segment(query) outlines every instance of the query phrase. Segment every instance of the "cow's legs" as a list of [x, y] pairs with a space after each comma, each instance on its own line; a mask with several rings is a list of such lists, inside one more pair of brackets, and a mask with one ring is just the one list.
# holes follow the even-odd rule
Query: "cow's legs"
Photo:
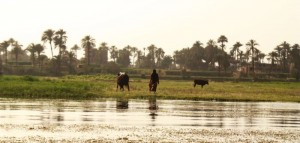
[[120, 85], [120, 90], [123, 91], [124, 91], [124, 85]]
[[129, 91], [130, 91], [129, 82], [127, 86], [128, 90]]

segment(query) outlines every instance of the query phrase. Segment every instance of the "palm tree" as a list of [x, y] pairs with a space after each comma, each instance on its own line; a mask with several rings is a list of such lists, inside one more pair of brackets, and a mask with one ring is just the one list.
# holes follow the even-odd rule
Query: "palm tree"
[[18, 59], [19, 55], [23, 53], [23, 50], [21, 49], [22, 45], [20, 45], [16, 40], [12, 46], [13, 46], [13, 50], [12, 48], [11, 53], [15, 55], [16, 65], [18, 65]]
[[30, 57], [32, 61], [32, 66], [36, 65], [35, 64], [35, 51], [36, 53], [35, 44], [33, 43], [31, 43], [25, 50], [29, 52], [30, 53]]
[[132, 47], [131, 50], [133, 57], [133, 61], [132, 62], [134, 66], [135, 64], [135, 60], [134, 62], [136, 55], [137, 57], [136, 52], [139, 50], [135, 47]]
[[98, 47], [99, 52], [100, 56], [99, 54], [100, 58], [100, 64], [103, 65], [107, 63], [108, 59], [108, 53], [109, 47], [108, 49], [107, 43], [103, 42], [102, 44], [101, 42], [99, 49]]
[[85, 36], [81, 41], [82, 46], [85, 50], [85, 53], [87, 61], [87, 65], [90, 65], [90, 55], [91, 49], [95, 47], [95, 38], [94, 40], [91, 36], [87, 35], [89, 36]]
[[48, 41], [50, 45], [52, 58], [53, 58], [53, 53], [52, 42], [54, 38], [55, 31], [51, 29], [49, 29], [45, 31], [44, 32], [42, 36], [41, 40], [45, 43]]
[[218, 76], [222, 75], [220, 74], [221, 72], [221, 64], [223, 59], [224, 61], [224, 54], [222, 50], [220, 49], [219, 48], [216, 55], [216, 59], [218, 63]]
[[72, 50], [75, 52], [75, 57], [77, 60], [77, 51], [81, 49], [76, 43], [71, 49]]
[[38, 44], [36, 45], [35, 46], [35, 51], [37, 52], [37, 56], [39, 65], [39, 67], [41, 67], [41, 63], [40, 58], [41, 54], [44, 50], [44, 46], [40, 45], [42, 44]]
[[136, 68], [137, 67], [140, 67], [141, 62], [144, 57], [144, 56], [141, 50], [137, 50], [137, 54], [135, 55], [137, 55], [137, 59], [135, 63]]
[[259, 51], [258, 55], [257, 53], [258, 61], [261, 63], [263, 63], [263, 61], [266, 55], [260, 51]]
[[55, 32], [54, 43], [57, 48], [58, 45], [59, 50], [59, 54], [61, 58], [62, 52], [62, 51], [66, 49], [66, 45], [65, 45], [67, 40], [66, 31], [65, 31], [62, 29], [59, 30]]
[[[218, 38], [218, 41], [217, 42], [222, 44], [220, 45], [222, 49], [224, 55], [222, 57], [224, 58], [222, 59], [227, 59], [227, 56], [225, 55], [227, 55], [225, 51], [224, 52], [225, 46], [225, 44], [223, 43], [228, 42], [228, 40], [226, 36], [222, 35]], [[221, 66], [225, 67], [224, 68], [225, 73], [226, 71], [225, 61], [223, 60], [222, 64], [220, 66], [219, 64], [219, 68]]]
[[213, 68], [215, 67], [215, 64], [217, 57], [216, 57], [218, 49], [217, 46], [216, 42], [213, 40], [211, 39], [206, 43], [207, 45], [204, 50], [204, 60], [206, 61], [207, 65], [208, 65]]
[[17, 41], [15, 40], [12, 38], [11, 38], [7, 41], [12, 45]]
[[155, 65], [155, 52], [157, 49], [157, 47], [156, 46], [152, 44], [153, 45], [151, 45], [148, 47], [147, 48], [149, 52], [147, 55], [147, 57], [150, 62], [151, 63], [147, 63], [150, 64], [151, 67], [154, 67]]
[[69, 73], [73, 73], [75, 71], [74, 68], [74, 62], [76, 59], [75, 54], [72, 52], [68, 52], [66, 53], [68, 57], [69, 62], [68, 60]]
[[43, 65], [44, 61], [48, 58], [47, 57], [46, 55], [40, 55], [39, 59], [40, 65], [40, 70], [42, 70]]
[[238, 61], [238, 54], [240, 50], [239, 47], [243, 46], [242, 45], [240, 42], [236, 42], [233, 46], [231, 51], [234, 53], [236, 61], [237, 59]]
[[7, 64], [8, 60], [8, 48], [10, 45], [9, 41], [3, 41], [0, 45], [1, 49], [4, 51], [5, 55], [5, 64]]
[[239, 51], [238, 54], [238, 58], [239, 56], [238, 60], [242, 66], [245, 62], [245, 58], [246, 60], [245, 53], [243, 51]]
[[225, 44], [223, 43], [228, 42], [227, 36], [226, 38], [224, 35], [221, 35], [218, 39], [218, 41], [217, 42], [222, 44], [220, 45], [222, 49], [222, 51], [224, 51], [225, 45]]
[[246, 42], [246, 46], [248, 46], [248, 50], [251, 54], [252, 60], [252, 69], [254, 75], [255, 73], [254, 61], [255, 55], [254, 56], [256, 48], [257, 47], [254, 47], [259, 45], [255, 40], [251, 39], [247, 44]]
[[157, 60], [157, 67], [160, 67], [161, 63], [161, 61], [164, 57], [165, 52], [164, 52], [162, 48], [158, 48], [155, 52], [155, 56]]
[[268, 54], [268, 56], [269, 58], [267, 59], [271, 60], [271, 67], [270, 72], [274, 71], [273, 70], [276, 59], [278, 57], [278, 53], [274, 51]]
[[[235, 54], [235, 58], [237, 62], [238, 60], [238, 54], [240, 51], [239, 47], [243, 46], [242, 45], [240, 42], [236, 42], [233, 46], [231, 52], [231, 54], [232, 52], [234, 56]], [[236, 63], [236, 68], [238, 68], [237, 64], [238, 65], [237, 63]]]
[[283, 71], [286, 72], [288, 71], [287, 66], [289, 58], [290, 59], [289, 55], [291, 46], [290, 48], [290, 44], [285, 41], [280, 45], [282, 50], [281, 51], [282, 56], [283, 60], [282, 63], [283, 61]]
[[292, 47], [292, 49], [290, 53], [291, 58], [291, 62], [295, 63], [294, 64], [294, 71], [296, 80], [299, 80], [300, 76], [300, 46], [298, 44], [294, 44]]
[[110, 52], [111, 57], [114, 61], [116, 64], [116, 60], [118, 56], [118, 51], [117, 47], [113, 46], [109, 49], [110, 51]]

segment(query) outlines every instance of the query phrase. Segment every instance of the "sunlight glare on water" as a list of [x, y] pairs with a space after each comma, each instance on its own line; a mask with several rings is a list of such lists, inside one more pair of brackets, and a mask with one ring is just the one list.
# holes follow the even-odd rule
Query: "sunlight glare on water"
[[137, 126], [177, 126], [214, 127], [226, 128], [265, 127], [271, 127], [300, 128], [300, 105], [296, 103], [258, 102], [220, 102], [198, 101], [166, 100], [157, 100], [153, 97], [148, 100], [124, 100], [126, 99], [116, 100], [112, 99], [106, 100], [90, 101], [40, 100], [30, 101], [32, 100], [14, 100], [0, 99], [0, 124], [54, 124], [59, 125], [82, 124], [92, 124], [121, 125], [128, 126], [132, 125]]

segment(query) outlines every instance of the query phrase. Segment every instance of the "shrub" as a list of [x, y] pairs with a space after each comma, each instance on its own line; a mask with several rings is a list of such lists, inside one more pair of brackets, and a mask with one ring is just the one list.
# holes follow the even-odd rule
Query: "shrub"
[[39, 79], [35, 77], [31, 76], [24, 76], [21, 78], [25, 81], [30, 81], [31, 82], [35, 81], [39, 81]]

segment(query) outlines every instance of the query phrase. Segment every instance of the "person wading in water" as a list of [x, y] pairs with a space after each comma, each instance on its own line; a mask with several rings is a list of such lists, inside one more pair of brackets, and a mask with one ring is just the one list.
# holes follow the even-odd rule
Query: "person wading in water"
[[149, 89], [150, 93], [152, 90], [155, 94], [156, 92], [157, 86], [159, 83], [159, 78], [158, 74], [157, 74], [155, 69], [154, 68], [152, 75], [151, 73], [151, 77], [149, 85]]

